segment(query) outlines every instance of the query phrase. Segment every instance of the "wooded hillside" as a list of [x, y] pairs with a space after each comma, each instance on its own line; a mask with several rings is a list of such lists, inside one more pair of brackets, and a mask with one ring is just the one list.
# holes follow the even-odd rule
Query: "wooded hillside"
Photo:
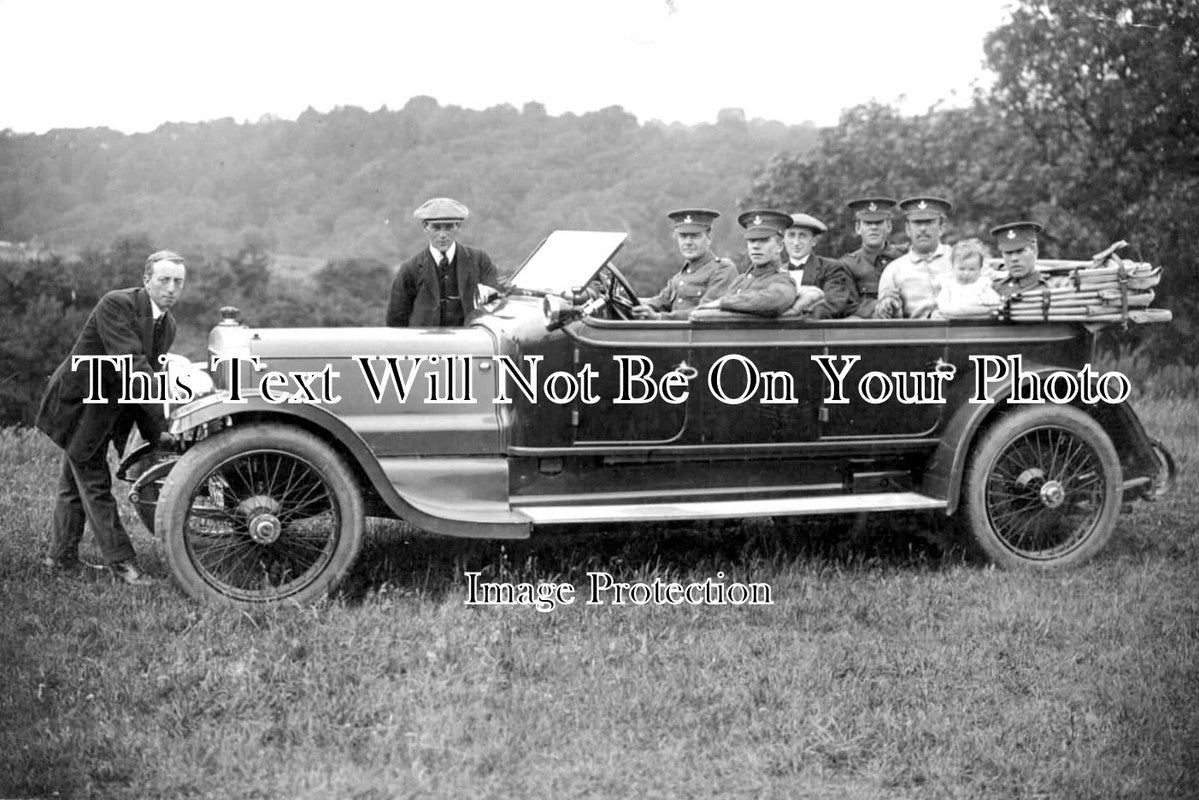
[[[196, 355], [220, 305], [241, 305], [249, 322], [261, 325], [381, 324], [393, 265], [425, 244], [410, 211], [430, 196], [451, 195], [473, 211], [460, 239], [487, 249], [503, 272], [512, 270], [548, 232], [558, 228], [628, 231], [630, 238], [619, 263], [641, 291], [656, 291], [678, 261], [665, 212], [685, 205], [708, 206], [725, 212], [715, 231], [718, 252], [740, 257], [744, 247], [735, 219], [738, 210], [762, 205], [816, 214], [832, 227], [817, 251], [835, 256], [857, 247], [844, 200], [862, 194], [942, 193], [955, 204], [947, 239], [981, 236], [997, 223], [1029, 218], [1043, 222], [1042, 257], [1084, 258], [1123, 238], [1132, 244], [1126, 255], [1164, 267], [1156, 305], [1174, 311], [1174, 325], [1131, 331], [1120, 344], [1160, 365], [1199, 359], [1199, 240], [1199, 9], [1189, 0], [1021, 0], [983, 47], [995, 82], [967, 108], [934, 109], [914, 117], [874, 101], [850, 108], [827, 130], [745, 118], [737, 109], [725, 109], [712, 124], [693, 126], [640, 121], [616, 106], [580, 115], [550, 116], [538, 102], [473, 111], [417, 96], [399, 110], [344, 108], [282, 120], [163, 125], [152, 133], [128, 136], [104, 129], [52, 131], [41, 136], [0, 132], [0, 240], [47, 242], [41, 262], [0, 243], [0, 424], [30, 419], [42, 379], [65, 354], [82, 318], [104, 289], [137, 283], [145, 255], [166, 246], [189, 256], [189, 287], [177, 311], [182, 327], [178, 350]], [[297, 264], [309, 274], [303, 286], [292, 278]]]
[[537, 102], [478, 111], [442, 106], [433, 98], [418, 96], [397, 111], [342, 108], [326, 113], [307, 111], [295, 121], [268, 119], [245, 125], [229, 119], [197, 124], [166, 124], [151, 133], [128, 136], [105, 129], [59, 130], [39, 135], [0, 135], [0, 239], [16, 241], [41, 236], [53, 248], [106, 246], [121, 234], [145, 234], [158, 244], [193, 253], [230, 253], [251, 242], [273, 253], [334, 259], [371, 257], [395, 263], [425, 241], [410, 212], [429, 196], [450, 195], [472, 209], [462, 240], [486, 248], [502, 269], [512, 269], [554, 228], [626, 230], [632, 235], [625, 258], [666, 268], [677, 259], [664, 212], [685, 204], [711, 206], [730, 215], [720, 230], [722, 246], [742, 246], [735, 230], [736, 201], [748, 191], [753, 172], [779, 151], [802, 153], [816, 146], [817, 128], [746, 119], [737, 109], [725, 110], [713, 124], [694, 126], [643, 123], [617, 106], [577, 116], [549, 116]]

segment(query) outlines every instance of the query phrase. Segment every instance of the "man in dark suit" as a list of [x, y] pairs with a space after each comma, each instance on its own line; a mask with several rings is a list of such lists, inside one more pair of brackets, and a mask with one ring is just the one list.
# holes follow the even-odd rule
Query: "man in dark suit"
[[429, 242], [428, 246], [402, 264], [393, 283], [385, 324], [394, 327], [450, 327], [463, 325], [470, 312], [475, 309], [475, 290], [480, 284], [498, 287], [496, 270], [489, 256], [484, 251], [455, 242], [458, 231], [470, 212], [465, 206], [451, 198], [431, 198], [415, 210], [414, 217], [421, 222]]
[[847, 268], [842, 262], [816, 255], [813, 251], [820, 238], [828, 229], [823, 222], [806, 213], [791, 214], [791, 223], [784, 234], [784, 243], [788, 256], [787, 268], [798, 286], [815, 286], [823, 291], [823, 299], [812, 307], [810, 314], [813, 318], [839, 318], [848, 314], [848, 309], [857, 305], [857, 295], [852, 278]]
[[120, 581], [136, 585], [151, 582], [137, 567], [134, 549], [122, 525], [111, 489], [112, 482], [107, 463], [108, 443], [112, 442], [120, 452], [134, 424], [149, 442], [156, 442], [164, 429], [161, 406], [118, 402], [124, 390], [121, 370], [111, 363], [76, 358], [91, 356], [127, 357], [123, 367], [152, 376], [159, 365], [159, 356], [168, 352], [175, 336], [175, 324], [169, 311], [179, 298], [187, 275], [183, 258], [170, 251], [160, 251], [147, 258], [142, 286], [105, 293], [90, 314], [71, 352], [51, 377], [40, 406], [36, 425], [65, 451], [53, 520], [53, 530], [45, 565], [57, 571], [75, 571], [82, 566], [77, 553], [87, 521], [110, 571]]

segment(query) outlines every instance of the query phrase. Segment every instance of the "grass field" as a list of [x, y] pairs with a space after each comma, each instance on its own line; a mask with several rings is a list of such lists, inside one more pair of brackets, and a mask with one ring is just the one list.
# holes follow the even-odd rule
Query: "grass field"
[[[163, 582], [138, 589], [45, 574], [37, 564], [49, 523], [57, 454], [44, 438], [29, 432], [0, 431], [0, 797], [323, 798], [448, 797], [1199, 798], [1199, 478], [1199, 418], [1194, 400], [1139, 401], [1145, 424], [1178, 454], [1183, 473], [1173, 496], [1123, 516], [1108, 550], [1082, 569], [1051, 575], [1017, 574], [981, 567], [927, 542], [928, 517], [885, 518], [849, 540], [836, 522], [805, 521], [550, 532], [543, 539], [519, 545], [432, 539], [397, 525], [376, 523], [343, 595], [316, 607], [250, 613], [193, 604], [171, 584], [153, 538], [128, 514], [143, 564]], [[585, 583], [588, 570], [606, 570], [620, 580], [754, 580], [772, 586], [771, 606], [562, 606], [546, 614], [527, 607], [467, 608], [463, 572], [480, 569], [486, 580]]]

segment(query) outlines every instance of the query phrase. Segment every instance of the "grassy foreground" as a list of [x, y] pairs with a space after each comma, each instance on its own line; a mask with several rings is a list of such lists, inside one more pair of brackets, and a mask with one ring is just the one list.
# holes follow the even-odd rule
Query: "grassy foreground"
[[[1173, 496], [1123, 516], [1109, 549], [1080, 570], [1047, 576], [1008, 573], [970, 564], [925, 542], [928, 517], [879, 520], [849, 541], [837, 523], [804, 521], [551, 533], [530, 545], [433, 540], [398, 525], [376, 525], [343, 596], [319, 606], [252, 613], [195, 605], [171, 584], [153, 538], [127, 514], [143, 563], [162, 583], [138, 589], [47, 575], [37, 566], [50, 517], [58, 454], [38, 433], [0, 432], [0, 797], [255, 798], [529, 797], [1188, 798], [1199, 796], [1199, 478], [1199, 416], [1192, 400], [1141, 400], [1137, 407], [1150, 430], [1173, 447], [1184, 473]], [[527, 607], [465, 607], [467, 570], [481, 570], [485, 580], [585, 582], [588, 570], [606, 570], [618, 580], [757, 580], [773, 587], [773, 606], [588, 607], [580, 600], [545, 614]]]

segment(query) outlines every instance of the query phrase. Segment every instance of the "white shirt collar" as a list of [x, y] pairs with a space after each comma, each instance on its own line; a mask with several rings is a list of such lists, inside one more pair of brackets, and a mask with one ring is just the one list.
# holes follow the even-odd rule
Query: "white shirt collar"
[[[444, 255], [446, 258], [452, 262], [456, 253], [456, 241], [449, 246]], [[429, 249], [435, 263], [439, 263], [443, 254], [430, 244]]]
[[809, 255], [805, 257], [801, 260], [797, 262], [792, 260], [788, 263], [791, 270], [800, 269], [804, 268], [811, 258], [810, 252]]
[[162, 317], [166, 312], [158, 306], [151, 296], [150, 300], [152, 309], [152, 317], [155, 322]]
[[930, 253], [923, 255], [917, 254], [913, 252], [910, 253], [912, 261], [916, 263], [931, 262], [939, 258], [950, 256], [952, 250], [951, 246], [946, 243], [941, 243], [935, 250]]

